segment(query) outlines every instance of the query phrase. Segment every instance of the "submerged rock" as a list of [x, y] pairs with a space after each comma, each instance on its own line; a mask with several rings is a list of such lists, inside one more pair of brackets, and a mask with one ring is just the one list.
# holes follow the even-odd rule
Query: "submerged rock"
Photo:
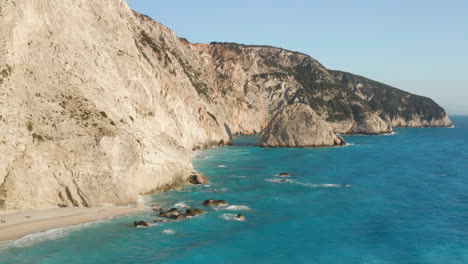
[[279, 176], [282, 177], [291, 177], [289, 173], [283, 172], [284, 173], [280, 173]]
[[210, 200], [205, 200], [202, 204], [206, 206], [224, 206], [229, 204], [224, 200], [220, 200], [208, 199]]
[[310, 106], [300, 103], [296, 103], [282, 108], [279, 112], [275, 114], [265, 129], [261, 133], [259, 139], [259, 145], [263, 147], [323, 147], [342, 146], [346, 143], [343, 138], [335, 134], [329, 124], [318, 116]]
[[134, 221], [134, 227], [148, 227], [150, 226], [148, 222], [146, 221]]

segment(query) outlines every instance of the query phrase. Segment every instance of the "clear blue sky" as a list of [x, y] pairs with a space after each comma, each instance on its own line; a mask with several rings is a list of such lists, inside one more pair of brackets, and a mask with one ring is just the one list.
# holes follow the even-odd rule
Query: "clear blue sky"
[[347, 71], [380, 81], [404, 90], [433, 98], [451, 114], [468, 114], [468, 0], [405, 0], [336, 0], [332, 1], [300, 0], [238, 0], [234, 1], [208, 0], [187, 1], [177, 0], [127, 0], [130, 6], [135, 10], [150, 16], [175, 31], [177, 35], [196, 43], [208, 43], [212, 41], [225, 41], [249, 44], [266, 44], [306, 53], [318, 60], [328, 68]]

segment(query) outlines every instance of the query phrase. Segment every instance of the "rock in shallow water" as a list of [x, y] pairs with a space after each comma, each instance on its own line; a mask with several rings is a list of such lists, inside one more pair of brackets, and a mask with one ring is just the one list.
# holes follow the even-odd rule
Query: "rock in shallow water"
[[188, 181], [192, 184], [197, 185], [201, 184], [205, 184], [209, 183], [209, 182], [206, 176], [203, 175], [198, 173], [196, 173], [189, 176]]
[[189, 216], [186, 214], [180, 214], [178, 215], [174, 217], [172, 217], [176, 220], [182, 220], [187, 218]]
[[173, 208], [165, 212], [163, 211], [158, 215], [161, 217], [167, 217], [169, 218], [178, 216], [180, 214], [180, 210], [176, 208]]
[[206, 213], [204, 210], [200, 209], [188, 209], [187, 208], [186, 213], [188, 216], [193, 216], [200, 215]]
[[335, 134], [329, 124], [318, 116], [310, 106], [300, 103], [296, 103], [282, 108], [279, 112], [275, 114], [268, 125], [261, 133], [259, 137], [259, 145], [263, 147], [323, 147], [342, 146], [346, 144], [343, 138]]
[[208, 206], [224, 206], [229, 204], [224, 200], [220, 200], [208, 199], [210, 200], [205, 200], [203, 203], [203, 205]]
[[134, 227], [149, 227], [149, 223], [145, 221], [134, 221]]
[[236, 217], [237, 220], [240, 221], [245, 221], [246, 219], [242, 214], [238, 214]]

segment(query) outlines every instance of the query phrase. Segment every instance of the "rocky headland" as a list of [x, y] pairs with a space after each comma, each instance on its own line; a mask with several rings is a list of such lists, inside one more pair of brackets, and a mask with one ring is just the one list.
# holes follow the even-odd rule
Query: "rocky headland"
[[268, 125], [262, 131], [259, 137], [259, 145], [263, 147], [326, 147], [341, 146], [345, 145], [344, 139], [336, 134], [327, 122], [322, 119], [314, 112], [310, 106], [300, 103], [296, 103], [286, 106], [278, 111], [271, 119]]
[[[7, 0], [0, 3], [0, 208], [12, 209], [125, 205], [137, 203], [138, 194], [148, 194], [177, 187], [187, 183], [202, 183], [206, 180], [194, 175], [189, 153], [193, 150], [229, 144], [235, 134], [261, 134], [271, 136], [264, 140], [268, 146], [310, 146], [341, 145], [343, 140], [335, 133], [381, 134], [391, 132], [391, 127], [409, 127], [452, 126], [445, 111], [431, 99], [415, 95], [353, 74], [329, 70], [308, 55], [269, 46], [253, 46], [229, 43], [194, 44], [175, 35], [171, 30], [148, 17], [131, 10], [123, 0], [79, 0], [47, 1]], [[287, 116], [289, 110], [298, 111], [302, 118]], [[299, 124], [295, 121], [311, 121], [310, 125]]]

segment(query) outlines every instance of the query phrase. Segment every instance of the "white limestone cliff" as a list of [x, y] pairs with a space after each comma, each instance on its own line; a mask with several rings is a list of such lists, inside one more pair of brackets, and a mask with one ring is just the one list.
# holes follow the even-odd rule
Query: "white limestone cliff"
[[[124, 205], [136, 203], [139, 195], [175, 188], [186, 183], [194, 171], [189, 157], [191, 151], [230, 143], [233, 134], [259, 134], [268, 124], [272, 116], [285, 106], [294, 103], [305, 103], [341, 133], [353, 133], [355, 129], [383, 133], [388, 130], [387, 122], [394, 126], [399, 122], [384, 120], [362, 100], [346, 89], [337, 86], [340, 82], [333, 73], [307, 55], [271, 47], [216, 44], [192, 44], [178, 37], [169, 29], [147, 17], [132, 11], [123, 0], [67, 0], [59, 1], [37, 0], [0, 0], [0, 208], [47, 208], [61, 206], [79, 206]], [[366, 117], [362, 120], [350, 113], [352, 107], [356, 108]], [[335, 124], [344, 124], [339, 130]]]
[[308, 105], [300, 103], [296, 103], [282, 108], [279, 112], [274, 115], [267, 126], [262, 132], [259, 137], [259, 145], [263, 147], [328, 147], [341, 146], [345, 145], [345, 141], [339, 136], [335, 134], [329, 124], [320, 118]]

